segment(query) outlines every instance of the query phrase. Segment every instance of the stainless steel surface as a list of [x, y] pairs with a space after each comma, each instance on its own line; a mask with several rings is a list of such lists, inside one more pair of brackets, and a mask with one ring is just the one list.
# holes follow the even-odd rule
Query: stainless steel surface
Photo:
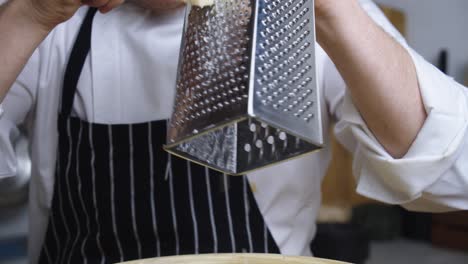
[[204, 7], [188, 6], [187, 11], [179, 67], [176, 96], [174, 110], [169, 127], [167, 150], [175, 154], [229, 174], [239, 174], [307, 153], [318, 149], [323, 144], [318, 85], [316, 80], [315, 51], [314, 0], [215, 0], [214, 5]]

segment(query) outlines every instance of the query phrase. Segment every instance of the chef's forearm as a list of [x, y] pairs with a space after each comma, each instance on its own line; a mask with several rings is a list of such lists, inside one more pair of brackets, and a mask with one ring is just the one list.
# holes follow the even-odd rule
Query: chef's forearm
[[27, 10], [27, 7], [23, 6], [26, 2], [22, 0], [14, 0], [0, 6], [0, 102], [1, 102], [34, 51], [47, 35], [49, 31], [43, 27], [39, 26], [24, 10]]
[[402, 46], [375, 23], [360, 6], [357, 0], [329, 0], [330, 6], [316, 7], [317, 15], [317, 28], [318, 40], [336, 65], [347, 85], [354, 103], [374, 135], [392, 156], [396, 158], [402, 157], [408, 150], [421, 128], [426, 118], [414, 64], [409, 54]]

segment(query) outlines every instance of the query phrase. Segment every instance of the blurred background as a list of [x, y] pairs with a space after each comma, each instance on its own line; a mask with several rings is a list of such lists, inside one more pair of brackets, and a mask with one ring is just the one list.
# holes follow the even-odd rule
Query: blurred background
[[[347, 261], [355, 263], [376, 264], [397, 263], [402, 264], [418, 262], [428, 264], [468, 264], [468, 212], [458, 212], [447, 214], [433, 214], [411, 213], [397, 206], [388, 206], [367, 199], [354, 193], [355, 184], [351, 171], [351, 157], [340, 145], [334, 142], [334, 159], [323, 184], [323, 205], [320, 213], [317, 237], [312, 246], [315, 256]], [[422, 1], [394, 0], [377, 0], [389, 18], [405, 36], [411, 46], [432, 63], [461, 83], [468, 85], [468, 34], [466, 30], [468, 23], [468, 0], [426, 0]], [[27, 226], [27, 195], [30, 165], [27, 153], [27, 141], [23, 138], [17, 142], [17, 151], [21, 168], [19, 177], [0, 181], [0, 264], [20, 264], [27, 263], [26, 256]]]

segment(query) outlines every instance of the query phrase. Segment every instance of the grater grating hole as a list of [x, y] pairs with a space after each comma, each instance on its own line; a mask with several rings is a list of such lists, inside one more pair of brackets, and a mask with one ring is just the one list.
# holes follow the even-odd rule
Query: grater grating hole
[[251, 132], [255, 133], [257, 129], [256, 125], [253, 123], [249, 125], [251, 126], [249, 127]]
[[287, 134], [284, 132], [280, 132], [278, 137], [279, 137], [280, 140], [285, 141], [287, 138]]
[[262, 149], [263, 147], [263, 141], [261, 140], [256, 140], [255, 145], [257, 148]]
[[275, 140], [273, 136], [268, 136], [267, 141], [268, 144], [273, 145], [275, 142]]
[[251, 145], [247, 143], [247, 144], [244, 145], [244, 151], [248, 153], [252, 151], [252, 149]]

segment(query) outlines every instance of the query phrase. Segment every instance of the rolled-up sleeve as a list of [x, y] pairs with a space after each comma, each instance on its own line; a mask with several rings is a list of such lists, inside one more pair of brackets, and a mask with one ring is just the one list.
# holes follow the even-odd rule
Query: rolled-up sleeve
[[19, 130], [11, 121], [4, 117], [1, 117], [0, 120], [0, 180], [3, 178], [15, 176], [16, 172], [16, 158], [13, 146], [14, 141], [19, 135]]
[[467, 131], [468, 108], [467, 104], [468, 90], [430, 64], [392, 33], [394, 29], [380, 13], [372, 11], [375, 7], [370, 1], [362, 1], [366, 9], [371, 15], [384, 29], [395, 37], [408, 51], [412, 58], [416, 68], [423, 101], [428, 117], [407, 154], [401, 159], [393, 159], [379, 143], [369, 129], [351, 101], [349, 95], [344, 96], [339, 107], [338, 122], [335, 129], [338, 139], [354, 153], [353, 171], [358, 180], [357, 191], [366, 196], [391, 204], [402, 204], [411, 210], [430, 211], [444, 211], [452, 209], [468, 209], [468, 148], [465, 146], [468, 140]]
[[[38, 77], [39, 55], [37, 50], [31, 58], [13, 85], [2, 103], [2, 107], [4, 112], [0, 117], [0, 179], [10, 177], [16, 176], [17, 170], [17, 159], [15, 149], [15, 145], [22, 132], [26, 130], [26, 126], [26, 122], [34, 105], [35, 96], [38, 84]], [[20, 130], [20, 128], [25, 128], [25, 129]]]

